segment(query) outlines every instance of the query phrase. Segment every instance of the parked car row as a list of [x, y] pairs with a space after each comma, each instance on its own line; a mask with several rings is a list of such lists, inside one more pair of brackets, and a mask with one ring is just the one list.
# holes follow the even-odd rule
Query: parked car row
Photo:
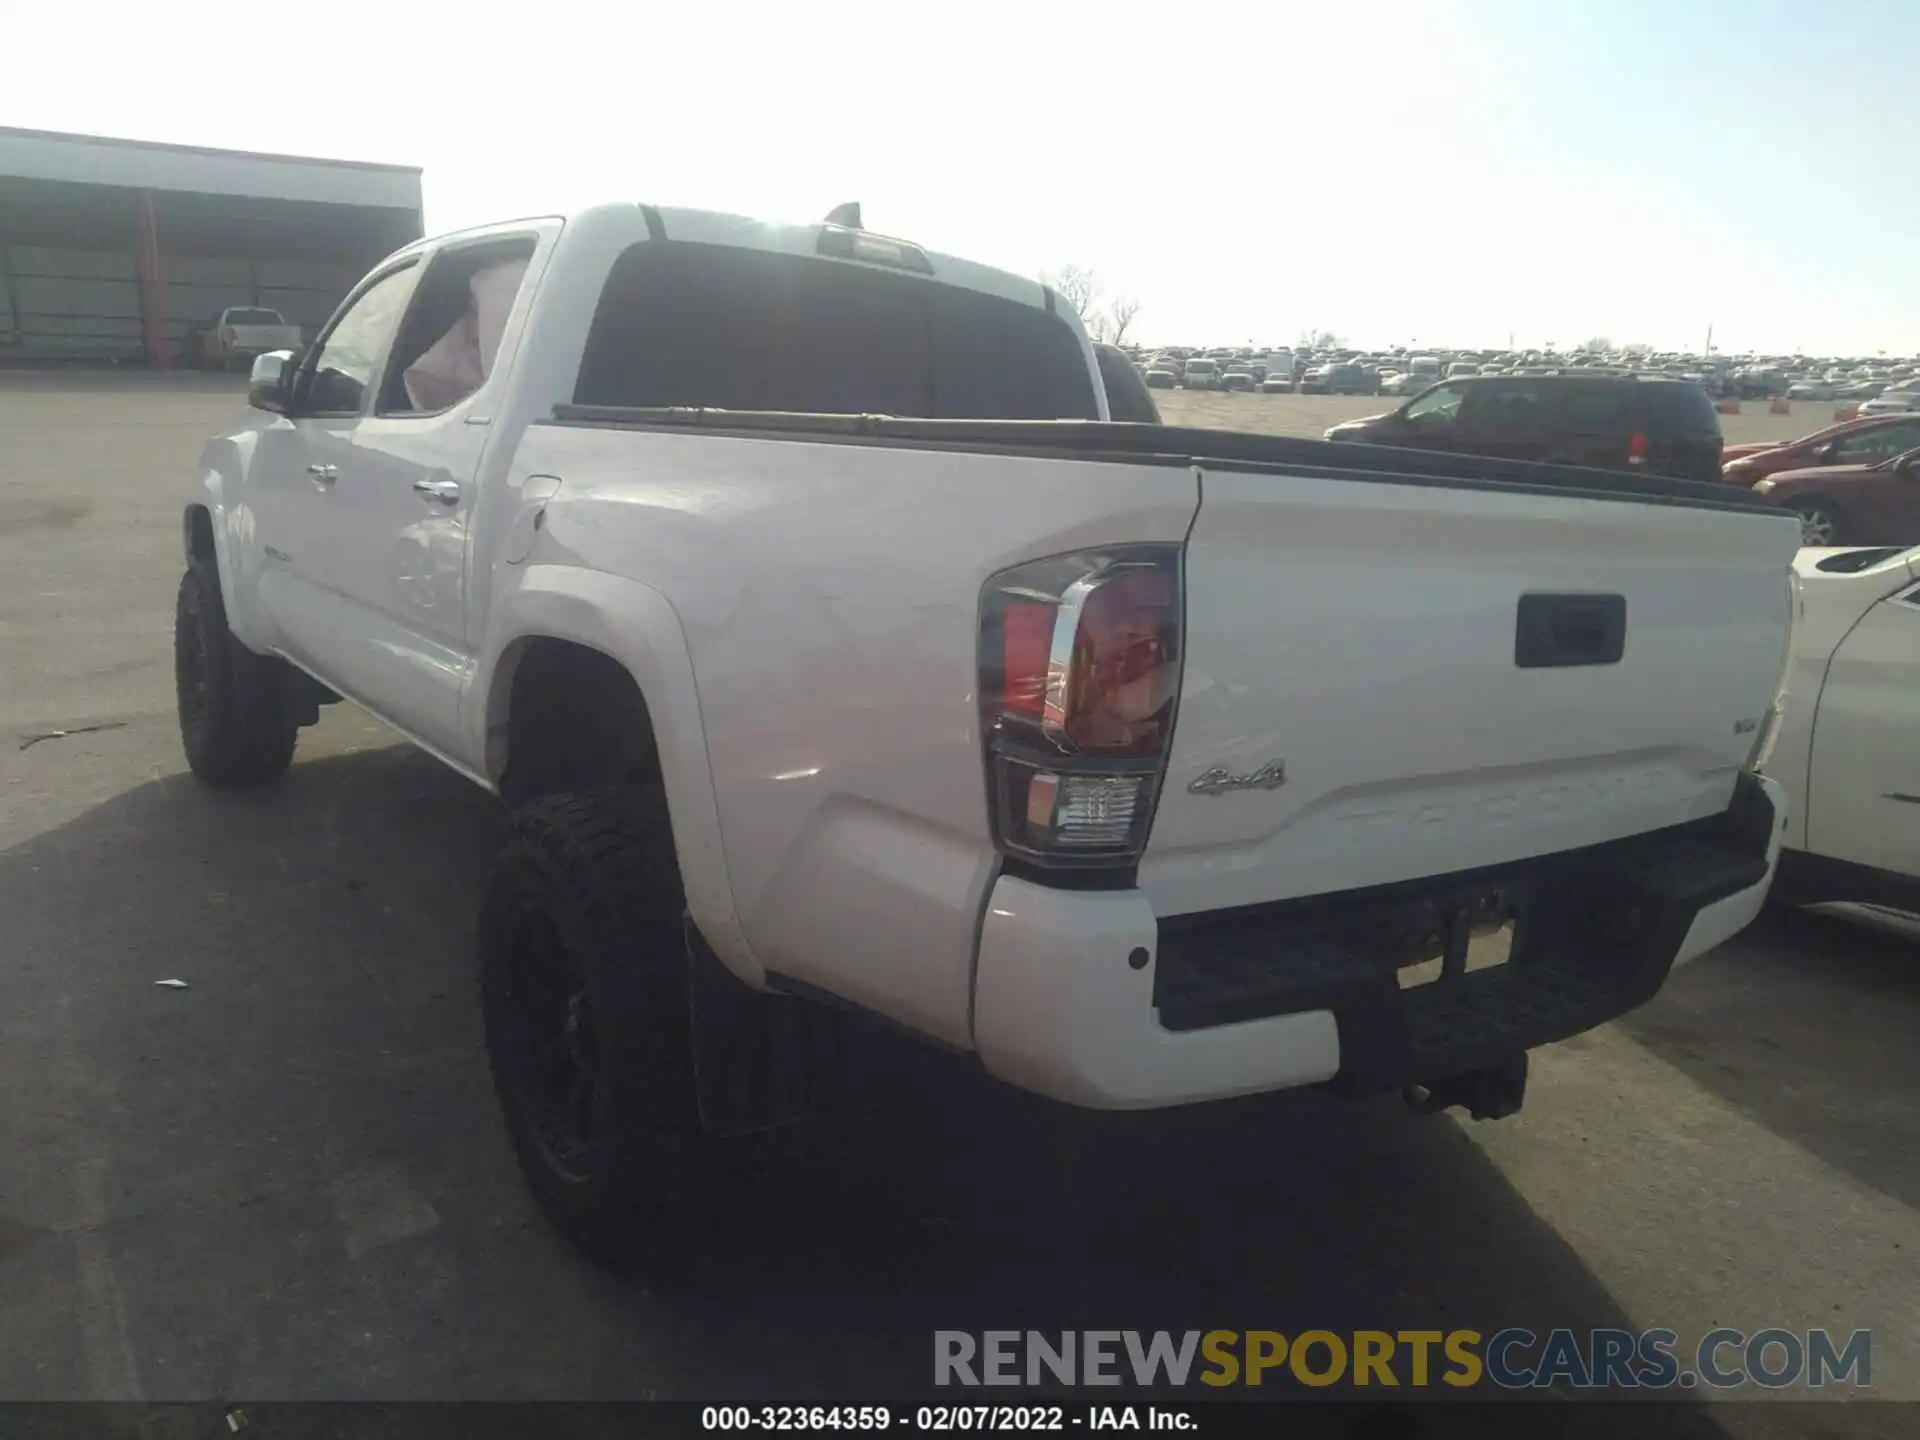
[[1177, 388], [1244, 391], [1293, 389], [1293, 353], [1284, 350], [1257, 356], [1249, 354], [1204, 354], [1184, 355], [1164, 351], [1147, 361], [1133, 356], [1133, 362], [1150, 388]]
[[1478, 373], [1478, 364], [1458, 360], [1443, 363], [1437, 357], [1417, 356], [1407, 360], [1381, 356], [1335, 357], [1283, 349], [1262, 354], [1219, 352], [1186, 354], [1162, 352], [1149, 359], [1135, 358], [1135, 363], [1150, 387], [1350, 395], [1413, 394], [1446, 376]]
[[[1263, 352], [1255, 348], [1197, 350], [1175, 347], [1153, 353], [1133, 351], [1136, 365], [1165, 372], [1155, 384], [1165, 387], [1183, 384], [1183, 366], [1190, 357], [1211, 359], [1217, 380], [1194, 388], [1304, 389], [1311, 393], [1360, 393], [1410, 396], [1438, 380], [1476, 374], [1636, 374], [1697, 382], [1713, 398], [1873, 402], [1880, 410], [1920, 406], [1920, 360], [1900, 361], [1704, 355], [1629, 349], [1565, 353], [1548, 350], [1409, 350], [1304, 349]], [[1359, 365], [1365, 377], [1357, 391], [1350, 375], [1333, 384], [1321, 373], [1309, 384], [1306, 377], [1331, 365]], [[1225, 377], [1236, 363], [1244, 363], [1255, 384], [1225, 385]], [[1282, 373], [1275, 377], [1274, 355], [1288, 357]]]

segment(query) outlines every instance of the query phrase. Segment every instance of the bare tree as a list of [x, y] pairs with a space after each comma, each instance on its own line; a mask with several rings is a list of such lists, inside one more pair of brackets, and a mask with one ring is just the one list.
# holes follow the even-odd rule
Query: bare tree
[[1085, 267], [1070, 263], [1042, 275], [1043, 282], [1051, 286], [1057, 294], [1069, 304], [1084, 323], [1092, 313], [1099, 294], [1098, 282], [1093, 272]]
[[1591, 355], [1604, 355], [1611, 352], [1614, 348], [1613, 342], [1609, 338], [1602, 336], [1597, 336], [1587, 340], [1577, 347], [1576, 353]]
[[1100, 281], [1090, 268], [1070, 263], [1042, 273], [1042, 281], [1073, 309], [1092, 339], [1097, 342], [1120, 344], [1139, 308], [1139, 302], [1131, 296], [1119, 295], [1104, 303]]
[[1318, 330], [1309, 328], [1301, 333], [1297, 343], [1300, 348], [1311, 350], [1338, 349], [1343, 345], [1342, 338], [1336, 333], [1329, 330]]

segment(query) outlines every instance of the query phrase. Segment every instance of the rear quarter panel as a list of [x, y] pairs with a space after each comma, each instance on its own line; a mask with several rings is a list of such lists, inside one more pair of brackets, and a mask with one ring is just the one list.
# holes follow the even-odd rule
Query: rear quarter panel
[[988, 826], [976, 697], [978, 601], [986, 576], [1027, 559], [1105, 543], [1183, 540], [1197, 506], [1198, 479], [1186, 467], [540, 424], [529, 428], [515, 469], [560, 477], [528, 566], [562, 565], [642, 579], [669, 604], [687, 643], [729, 882], [745, 941], [765, 971], [819, 986], [957, 1046], [969, 1046], [974, 936], [996, 861]]

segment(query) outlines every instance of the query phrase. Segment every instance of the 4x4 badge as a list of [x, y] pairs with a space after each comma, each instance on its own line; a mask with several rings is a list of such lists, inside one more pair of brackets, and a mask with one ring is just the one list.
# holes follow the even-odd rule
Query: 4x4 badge
[[1187, 788], [1190, 793], [1198, 795], [1216, 795], [1251, 789], [1270, 790], [1277, 789], [1285, 783], [1286, 777], [1284, 762], [1275, 760], [1247, 775], [1237, 777], [1221, 766], [1210, 769], [1191, 782]]

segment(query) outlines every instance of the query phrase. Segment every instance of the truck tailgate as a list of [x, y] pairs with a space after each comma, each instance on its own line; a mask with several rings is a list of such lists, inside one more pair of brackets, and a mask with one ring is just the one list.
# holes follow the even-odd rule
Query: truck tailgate
[[1597, 844], [1715, 814], [1725, 809], [1780, 676], [1790, 619], [1789, 569], [1799, 541], [1795, 524], [1759, 514], [1558, 488], [1390, 478], [1372, 482], [1206, 467], [1186, 557], [1186, 660], [1167, 777], [1138, 879], [1164, 916], [1411, 880]]

